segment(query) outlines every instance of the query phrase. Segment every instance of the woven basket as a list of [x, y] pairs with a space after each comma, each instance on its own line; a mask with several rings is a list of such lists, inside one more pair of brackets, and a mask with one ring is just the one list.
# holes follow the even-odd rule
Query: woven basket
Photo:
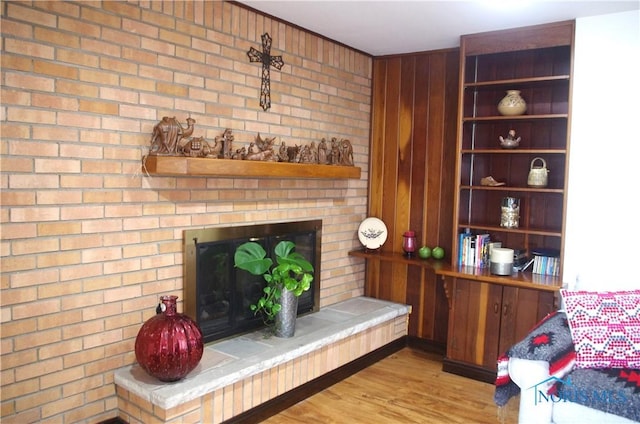
[[[543, 158], [537, 157], [532, 160], [530, 165], [530, 169], [527, 181], [528, 186], [533, 187], [546, 187], [548, 183], [548, 171], [546, 162]], [[541, 161], [543, 166], [535, 166], [536, 161]]]

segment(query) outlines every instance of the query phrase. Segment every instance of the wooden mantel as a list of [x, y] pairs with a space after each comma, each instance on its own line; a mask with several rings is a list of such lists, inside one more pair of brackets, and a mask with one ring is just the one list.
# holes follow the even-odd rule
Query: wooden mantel
[[344, 166], [272, 162], [241, 160], [181, 157], [167, 156], [147, 156], [143, 161], [143, 171], [153, 175], [182, 176], [240, 177], [281, 178], [326, 179], [359, 179], [361, 175], [361, 168], [353, 166]]

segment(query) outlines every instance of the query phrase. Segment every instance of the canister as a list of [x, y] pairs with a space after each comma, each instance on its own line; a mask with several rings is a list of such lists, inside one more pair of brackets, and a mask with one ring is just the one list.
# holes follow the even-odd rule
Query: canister
[[503, 197], [501, 204], [501, 217], [500, 226], [504, 228], [518, 228], [519, 224], [520, 200], [519, 198], [511, 197]]
[[513, 271], [514, 249], [494, 247], [490, 256], [490, 273], [498, 275], [511, 275]]

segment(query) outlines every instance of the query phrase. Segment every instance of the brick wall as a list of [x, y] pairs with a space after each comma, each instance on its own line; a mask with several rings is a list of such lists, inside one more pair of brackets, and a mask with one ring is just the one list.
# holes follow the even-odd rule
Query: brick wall
[[[231, 4], [211, 1], [71, 2], [2, 2], [1, 183], [2, 422], [96, 422], [115, 415], [117, 404], [112, 370], [134, 362], [133, 343], [141, 324], [152, 315], [160, 293], [182, 295], [182, 233], [187, 228], [323, 218], [321, 307], [363, 293], [364, 263], [346, 256], [348, 251], [358, 246], [355, 230], [366, 213], [370, 123], [371, 57]], [[183, 123], [190, 114], [197, 121], [194, 134], [211, 140], [229, 127], [235, 135], [234, 146], [247, 145], [259, 133], [291, 144], [307, 144], [325, 137], [349, 138], [354, 147], [354, 160], [363, 171], [361, 180], [303, 180], [144, 176], [140, 171], [141, 159], [148, 149], [152, 127], [164, 116], [175, 116]], [[258, 105], [261, 65], [249, 62], [246, 53], [250, 47], [259, 47], [265, 31], [273, 37], [272, 54], [282, 54], [286, 66], [271, 72], [272, 108], [266, 113]]]

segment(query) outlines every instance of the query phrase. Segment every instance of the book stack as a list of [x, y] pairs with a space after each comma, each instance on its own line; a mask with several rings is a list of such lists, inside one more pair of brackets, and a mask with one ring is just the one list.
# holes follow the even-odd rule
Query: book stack
[[556, 249], [534, 249], [532, 252], [534, 259], [532, 271], [535, 274], [557, 276], [559, 275], [560, 261], [560, 252]]
[[469, 266], [479, 268], [489, 267], [489, 248], [490, 238], [489, 234], [473, 234], [469, 232], [464, 232], [459, 235], [459, 247], [458, 264], [461, 266]]

